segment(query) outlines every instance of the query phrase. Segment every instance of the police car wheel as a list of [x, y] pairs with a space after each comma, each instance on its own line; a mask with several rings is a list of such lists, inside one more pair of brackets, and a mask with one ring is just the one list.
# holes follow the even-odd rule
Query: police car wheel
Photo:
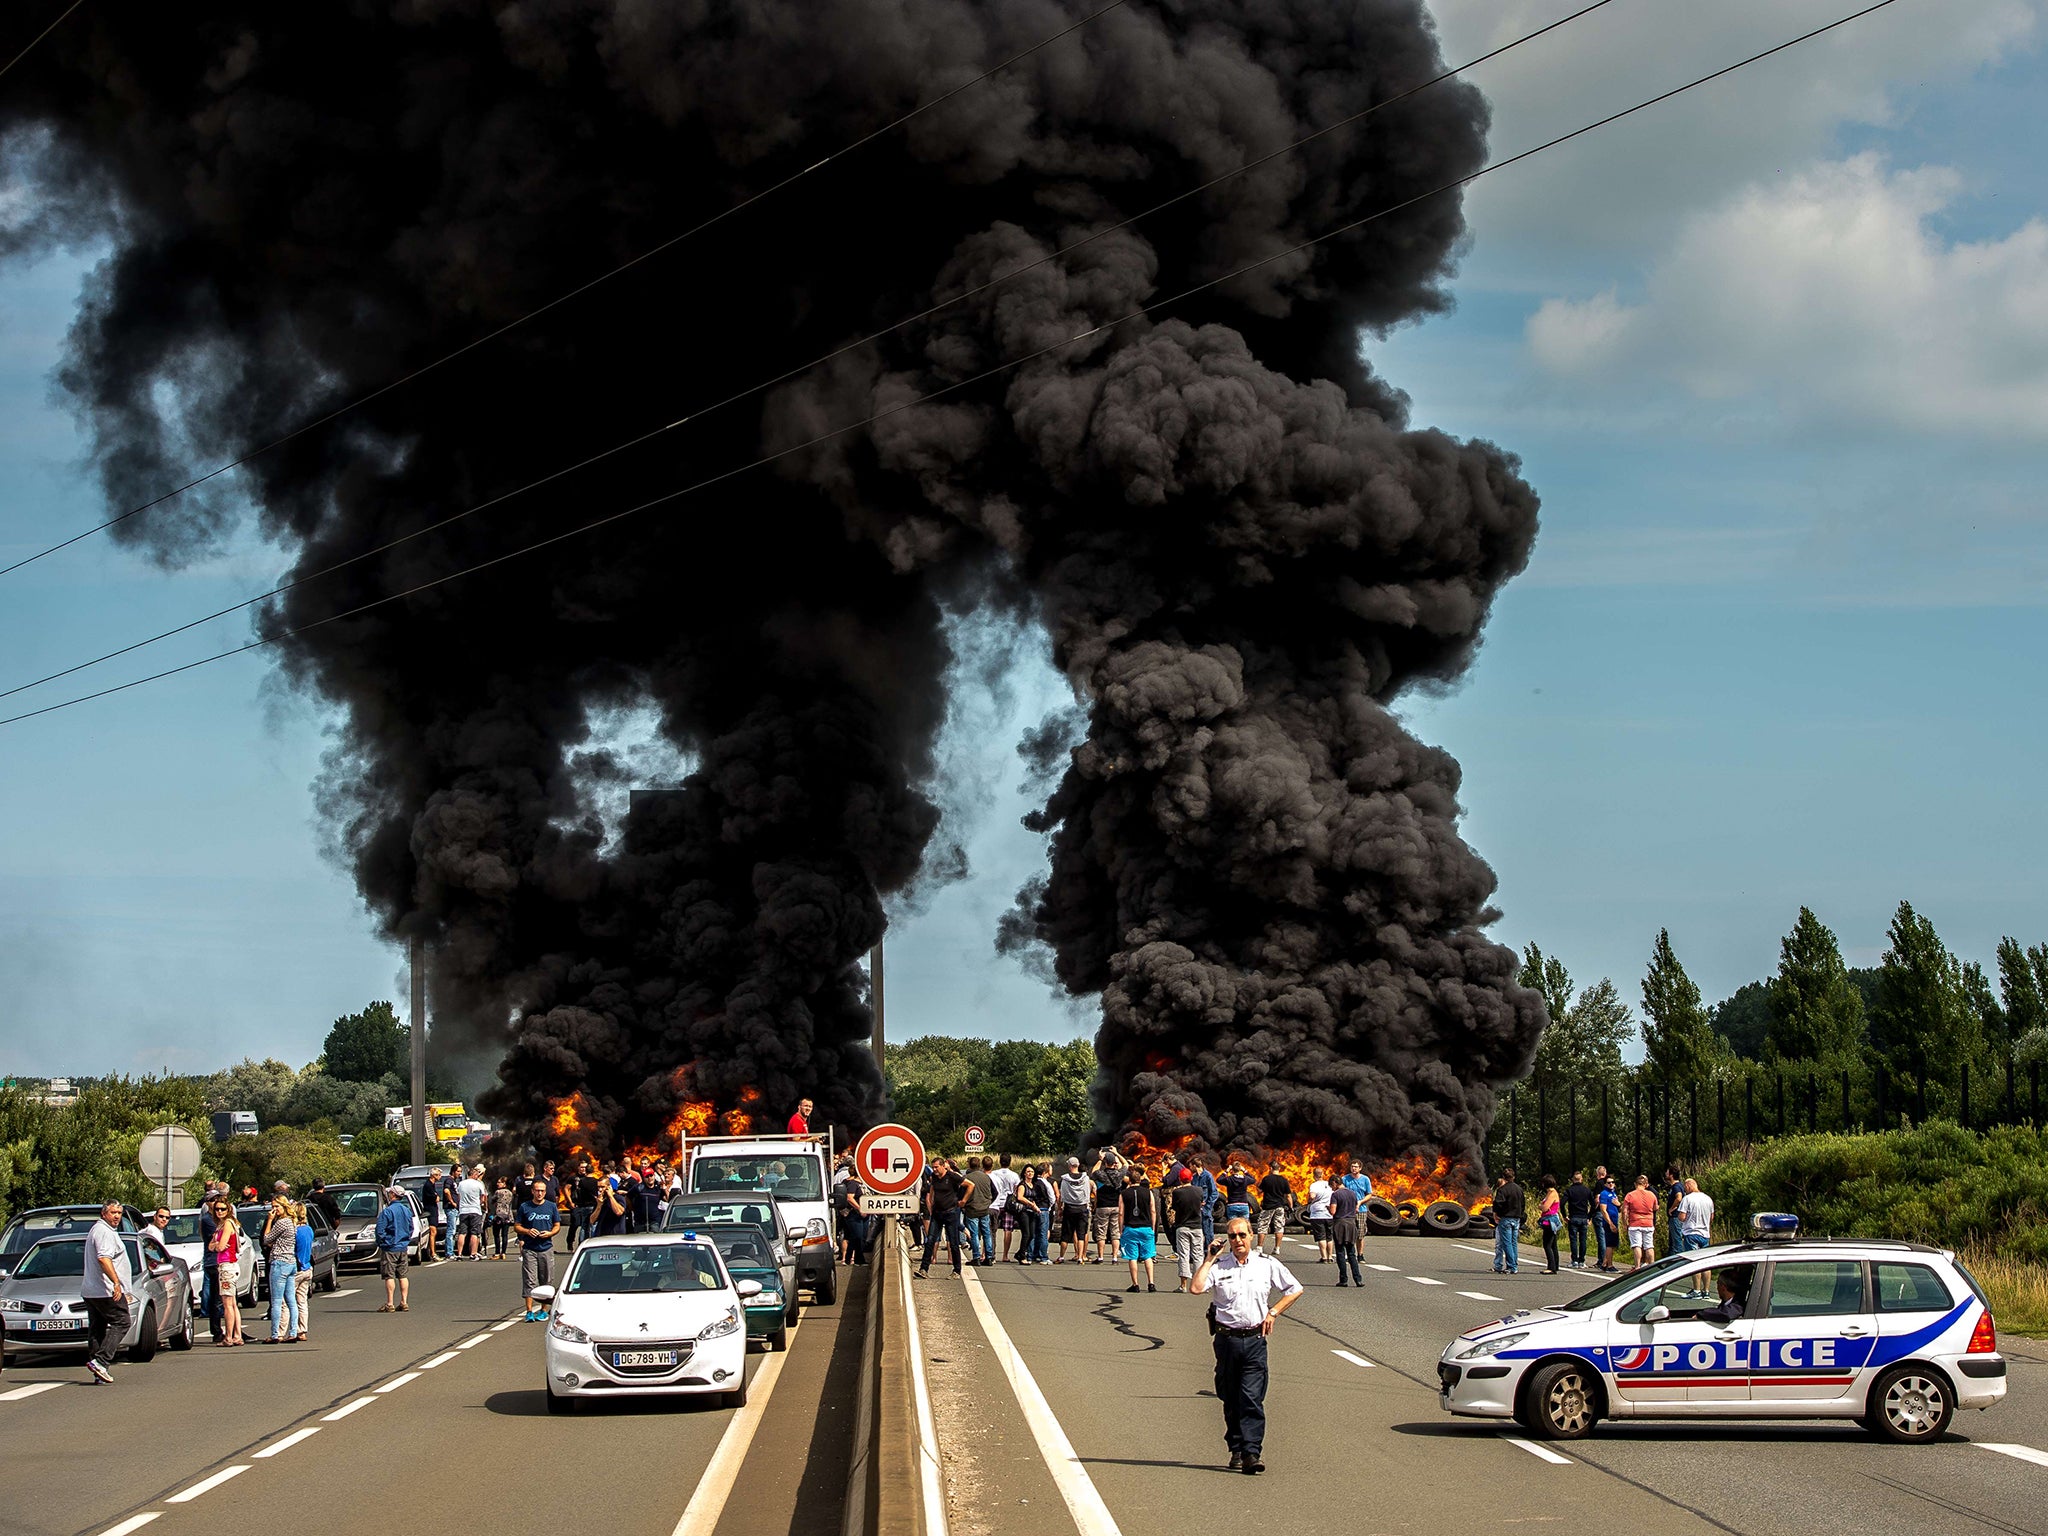
[[1871, 1388], [1865, 1426], [1879, 1437], [1897, 1443], [1921, 1443], [1938, 1439], [1947, 1428], [1953, 1416], [1953, 1397], [1945, 1380], [1923, 1367], [1909, 1365], [1888, 1370]]
[[1586, 1435], [1598, 1419], [1599, 1395], [1590, 1370], [1568, 1362], [1555, 1362], [1536, 1371], [1525, 1386], [1520, 1417], [1525, 1427], [1541, 1438], [1576, 1439]]

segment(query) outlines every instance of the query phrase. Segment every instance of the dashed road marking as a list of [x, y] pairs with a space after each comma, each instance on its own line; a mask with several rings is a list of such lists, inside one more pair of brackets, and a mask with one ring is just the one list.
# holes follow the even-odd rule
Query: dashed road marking
[[436, 1368], [458, 1357], [458, 1350], [449, 1350], [421, 1364], [420, 1369], [424, 1371]]
[[2017, 1459], [2048, 1467], [2048, 1453], [2027, 1446], [2007, 1443], [1971, 1442], [1980, 1448]]
[[1453, 1245], [1470, 1252], [1478, 1253], [1491, 1258], [1494, 1250], [1469, 1244], [1458, 1243]]
[[525, 1320], [524, 1318], [509, 1318], [493, 1325], [489, 1331], [494, 1333], [501, 1332], [518, 1324]]
[[1574, 1464], [1570, 1458], [1560, 1455], [1530, 1441], [1518, 1437], [1502, 1435], [1503, 1440], [1550, 1464], [1565, 1466]]
[[27, 1385], [4, 1392], [0, 1392], [0, 1402], [19, 1401], [54, 1389], [66, 1383], [54, 1381], [47, 1381]]
[[322, 1293], [328, 1301], [361, 1294], [361, 1288], [339, 1289], [331, 1292]]
[[1365, 1368], [1376, 1368], [1375, 1363], [1350, 1351], [1342, 1349], [1333, 1349], [1332, 1353], [1345, 1360], [1357, 1366]]
[[152, 1510], [133, 1516], [102, 1532], [100, 1536], [128, 1536], [159, 1518], [163, 1512], [159, 1510]]
[[1445, 1282], [1428, 1276], [1416, 1275], [1409, 1275], [1408, 1278], [1415, 1283], [1431, 1286], [1443, 1286]]
[[405, 1373], [374, 1389], [376, 1393], [382, 1394], [391, 1392], [418, 1378], [422, 1373], [416, 1370]]
[[489, 1330], [464, 1341], [455, 1347], [459, 1350], [467, 1350], [487, 1341], [492, 1336]]
[[320, 1432], [320, 1427], [315, 1425], [305, 1427], [254, 1453], [255, 1459], [267, 1459], [275, 1456]]
[[1368, 1263], [1363, 1267], [1384, 1273], [1398, 1273], [1399, 1271], [1393, 1266], [1376, 1263]]
[[244, 1463], [229, 1466], [184, 1490], [167, 1498], [165, 1503], [176, 1504], [188, 1503], [250, 1469], [250, 1464]]
[[1460, 1291], [1456, 1294], [1466, 1298], [1481, 1301], [1498, 1302], [1504, 1299], [1491, 1294], [1473, 1291]]
[[332, 1423], [343, 1419], [376, 1401], [375, 1396], [363, 1396], [324, 1416], [323, 1422]]

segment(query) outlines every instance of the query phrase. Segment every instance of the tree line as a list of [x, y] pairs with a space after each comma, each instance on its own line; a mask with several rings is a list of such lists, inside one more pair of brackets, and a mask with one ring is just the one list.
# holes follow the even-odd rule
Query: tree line
[[884, 1047], [885, 1076], [896, 1120], [912, 1129], [932, 1150], [959, 1152], [967, 1126], [981, 1125], [990, 1149], [1026, 1153], [1066, 1152], [1077, 1148], [1094, 1123], [1088, 1092], [1097, 1064], [1091, 1041], [1081, 1038], [1057, 1046], [1031, 1041], [928, 1036]]

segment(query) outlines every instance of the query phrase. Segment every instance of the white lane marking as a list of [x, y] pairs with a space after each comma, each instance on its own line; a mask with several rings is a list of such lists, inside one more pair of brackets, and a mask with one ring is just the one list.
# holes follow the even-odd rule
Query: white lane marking
[[2048, 1466], [2048, 1453], [2027, 1446], [2007, 1443], [1971, 1442], [1979, 1448], [2043, 1466]]
[[164, 1511], [152, 1510], [133, 1516], [102, 1532], [99, 1536], [127, 1536], [159, 1518]]
[[1121, 1536], [1120, 1529], [991, 1305], [978, 1278], [970, 1270], [966, 1287], [969, 1300], [997, 1357], [1080, 1536]]
[[491, 1336], [491, 1332], [485, 1331], [455, 1346], [459, 1350], [467, 1350], [487, 1341]]
[[509, 1318], [491, 1326], [489, 1331], [494, 1333], [501, 1332], [518, 1324], [525, 1320], [524, 1318]]
[[324, 1416], [323, 1422], [330, 1423], [339, 1421], [378, 1400], [373, 1396], [363, 1396]]
[[1380, 1272], [1387, 1273], [1398, 1273], [1399, 1271], [1393, 1266], [1375, 1263], [1368, 1263], [1364, 1267]]
[[376, 1393], [382, 1394], [391, 1392], [420, 1377], [421, 1372], [416, 1370], [405, 1373], [374, 1389]]
[[1365, 1368], [1376, 1368], [1375, 1363], [1347, 1350], [1341, 1349], [1333, 1349], [1332, 1353], [1353, 1364]]
[[672, 1536], [710, 1536], [718, 1524], [787, 1357], [787, 1350], [768, 1355], [749, 1385], [747, 1404], [735, 1412], [675, 1528]]
[[454, 1350], [450, 1350], [422, 1363], [420, 1370], [430, 1370], [457, 1358], [458, 1352]]
[[1456, 1294], [1466, 1298], [1480, 1301], [1495, 1302], [1502, 1301], [1500, 1297], [1487, 1293], [1472, 1291], [1461, 1291]]
[[1512, 1436], [1500, 1436], [1506, 1443], [1515, 1446], [1548, 1463], [1555, 1465], [1566, 1466], [1574, 1464], [1571, 1459], [1551, 1451], [1546, 1448], [1524, 1439]]
[[1487, 1248], [1483, 1248], [1468, 1244], [1458, 1243], [1452, 1245], [1470, 1252], [1478, 1253], [1491, 1258], [1494, 1250]]
[[244, 1463], [230, 1466], [178, 1493], [168, 1497], [164, 1502], [174, 1504], [187, 1503], [250, 1469], [249, 1464]]
[[1432, 1286], [1443, 1286], [1445, 1282], [1431, 1277], [1419, 1275], [1409, 1275], [1408, 1278], [1415, 1283]]
[[0, 1402], [19, 1401], [52, 1390], [66, 1383], [50, 1381], [31, 1384], [0, 1393]]
[[361, 1288], [351, 1288], [322, 1293], [328, 1301], [351, 1296], [361, 1294]]
[[320, 1432], [320, 1427], [316, 1425], [303, 1428], [253, 1454], [256, 1459], [267, 1459], [275, 1456]]

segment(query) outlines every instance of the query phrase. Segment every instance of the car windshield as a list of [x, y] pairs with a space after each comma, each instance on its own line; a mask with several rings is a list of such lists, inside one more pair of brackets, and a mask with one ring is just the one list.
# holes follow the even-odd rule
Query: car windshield
[[692, 1200], [672, 1202], [666, 1223], [667, 1227], [672, 1230], [689, 1226], [719, 1223], [737, 1223], [758, 1226], [772, 1232], [777, 1230], [774, 1208], [765, 1202]]
[[200, 1241], [200, 1217], [197, 1212], [173, 1214], [162, 1234], [163, 1241], [170, 1244], [194, 1244]]
[[713, 1250], [704, 1244], [688, 1242], [607, 1246], [594, 1241], [581, 1248], [565, 1289], [570, 1294], [637, 1294], [675, 1291], [724, 1289], [726, 1280]]
[[[13, 1274], [16, 1279], [83, 1278], [85, 1241], [83, 1237], [45, 1240], [37, 1245]], [[130, 1275], [141, 1273], [143, 1268], [136, 1241], [131, 1238], [125, 1240]]]
[[1549, 1304], [1553, 1309], [1565, 1311], [1588, 1311], [1611, 1302], [1631, 1292], [1639, 1283], [1659, 1278], [1667, 1273], [1692, 1261], [1693, 1255], [1687, 1253], [1670, 1256], [1637, 1270], [1626, 1273], [1571, 1300]]
[[374, 1218], [379, 1213], [380, 1203], [377, 1192], [372, 1189], [345, 1191], [335, 1196], [342, 1218]]
[[801, 1153], [783, 1157], [745, 1156], [698, 1156], [693, 1163], [692, 1186], [695, 1191], [711, 1192], [723, 1187], [771, 1189], [780, 1200], [814, 1201], [823, 1199], [818, 1157]]
[[436, 1113], [433, 1118], [436, 1129], [448, 1129], [467, 1130], [468, 1122], [466, 1115], [458, 1113]]
[[708, 1226], [703, 1231], [712, 1238], [721, 1256], [732, 1267], [763, 1269], [774, 1268], [774, 1259], [766, 1234], [759, 1229], [748, 1227], [717, 1228]]
[[98, 1211], [46, 1211], [29, 1213], [16, 1219], [7, 1226], [4, 1238], [0, 1238], [0, 1253], [23, 1253], [45, 1237], [86, 1232], [98, 1218]]

